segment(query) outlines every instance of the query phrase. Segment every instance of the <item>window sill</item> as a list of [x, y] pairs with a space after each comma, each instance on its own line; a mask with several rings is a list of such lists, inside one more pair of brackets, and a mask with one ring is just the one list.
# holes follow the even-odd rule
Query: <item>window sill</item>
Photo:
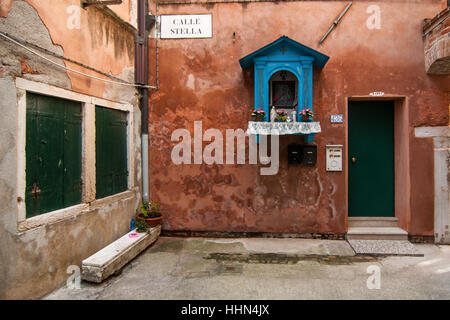
[[90, 203], [90, 210], [98, 209], [99, 208], [109, 204], [123, 200], [126, 200], [135, 196], [136, 196], [137, 189], [138, 188], [124, 191], [120, 193], [119, 193], [95, 200]]
[[25, 231], [39, 227], [45, 225], [53, 224], [57, 222], [75, 217], [80, 214], [89, 207], [89, 204], [82, 203], [77, 205], [42, 214], [18, 222], [18, 231], [20, 232]]
[[129, 190], [103, 198], [94, 201], [90, 203], [83, 203], [73, 206], [50, 212], [29, 218], [18, 222], [18, 232], [22, 232], [46, 225], [49, 225], [60, 222], [65, 220], [72, 219], [78, 216], [99, 208], [122, 200], [126, 200], [135, 197], [137, 194], [137, 188]]

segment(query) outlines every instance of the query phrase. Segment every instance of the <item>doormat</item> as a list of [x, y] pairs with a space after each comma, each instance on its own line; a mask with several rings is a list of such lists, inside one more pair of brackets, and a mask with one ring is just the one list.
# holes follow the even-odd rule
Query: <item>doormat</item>
[[413, 256], [417, 256], [422, 257], [424, 255], [418, 251], [415, 245], [406, 240], [347, 240], [351, 247], [352, 247], [356, 254], [361, 255], [374, 255]]

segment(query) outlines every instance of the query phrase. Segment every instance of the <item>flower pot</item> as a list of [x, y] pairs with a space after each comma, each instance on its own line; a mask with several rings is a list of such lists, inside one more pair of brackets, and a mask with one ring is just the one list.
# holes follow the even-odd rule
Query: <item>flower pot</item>
[[147, 218], [143, 217], [141, 214], [137, 216], [137, 220], [141, 221], [145, 221], [147, 225], [149, 228], [158, 226], [159, 225], [162, 223], [162, 215], [158, 217], [152, 218]]
[[312, 121], [311, 117], [307, 116], [302, 116], [302, 122], [311, 122]]
[[259, 118], [255, 117], [254, 120], [255, 121], [259, 121], [260, 122], [264, 120], [264, 116], [263, 118]]

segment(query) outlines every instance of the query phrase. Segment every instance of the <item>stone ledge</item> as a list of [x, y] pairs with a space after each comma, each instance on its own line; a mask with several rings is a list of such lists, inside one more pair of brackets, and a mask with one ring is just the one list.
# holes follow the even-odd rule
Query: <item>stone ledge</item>
[[137, 238], [131, 238], [130, 234], [136, 232], [133, 230], [88, 258], [82, 261], [82, 271], [81, 278], [86, 281], [100, 283], [111, 275], [119, 270], [130, 261], [151, 244], [155, 242], [160, 234], [161, 230], [161, 226], [158, 226], [150, 229], [148, 233], [138, 233]]

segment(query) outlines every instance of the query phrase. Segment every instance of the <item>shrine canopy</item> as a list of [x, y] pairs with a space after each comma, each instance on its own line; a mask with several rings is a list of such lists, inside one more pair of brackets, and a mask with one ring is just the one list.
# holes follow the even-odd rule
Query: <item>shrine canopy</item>
[[325, 65], [329, 59], [329, 56], [323, 54], [317, 51], [298, 42], [293, 40], [286, 36], [283, 36], [278, 39], [246, 56], [240, 59], [239, 62], [243, 70], [244, 70], [254, 65], [255, 58], [266, 56], [274, 56], [279, 55], [278, 51], [283, 54], [280, 55], [286, 57], [293, 54], [295, 58], [296, 57], [307, 56], [313, 58], [313, 65], [318, 68], [322, 69]]

